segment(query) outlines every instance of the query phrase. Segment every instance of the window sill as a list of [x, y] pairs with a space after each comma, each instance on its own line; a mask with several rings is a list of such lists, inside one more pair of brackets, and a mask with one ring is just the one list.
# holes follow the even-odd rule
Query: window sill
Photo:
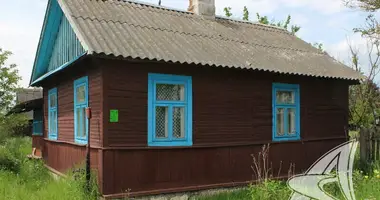
[[[45, 141], [54, 143], [67, 144], [75, 146], [84, 147], [88, 146], [86, 145], [88, 144], [82, 144], [73, 142], [58, 140], [53, 140], [48, 138], [44, 138]], [[101, 149], [101, 147], [97, 146], [95, 146], [91, 145], [91, 149]]]

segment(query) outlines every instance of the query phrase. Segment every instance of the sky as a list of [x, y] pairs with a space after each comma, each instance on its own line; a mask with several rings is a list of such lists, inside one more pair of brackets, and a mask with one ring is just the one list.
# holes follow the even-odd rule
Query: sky
[[[358, 27], [364, 24], [365, 18], [368, 14], [363, 12], [345, 7], [342, 0], [231, 0], [215, 0], [217, 15], [223, 15], [223, 7], [232, 7], [233, 18], [241, 19], [243, 7], [246, 5], [250, 13], [250, 20], [255, 21], [257, 12], [263, 15], [267, 15], [270, 19], [285, 20], [289, 13], [292, 17], [292, 23], [301, 26], [301, 30], [296, 35], [309, 43], [319, 42], [323, 44], [326, 51], [331, 55], [343, 62], [349, 58], [349, 43], [359, 50], [364, 54], [366, 47], [366, 42], [357, 34], [353, 34], [353, 28]], [[0, 48], [14, 52], [8, 61], [8, 64], [17, 64], [22, 80], [20, 85], [24, 87], [28, 87], [42, 25], [47, 3], [47, 0], [0, 0]], [[161, 0], [163, 6], [182, 10], [186, 10], [188, 6], [188, 0]], [[143, 2], [157, 4], [159, 0], [144, 0]]]

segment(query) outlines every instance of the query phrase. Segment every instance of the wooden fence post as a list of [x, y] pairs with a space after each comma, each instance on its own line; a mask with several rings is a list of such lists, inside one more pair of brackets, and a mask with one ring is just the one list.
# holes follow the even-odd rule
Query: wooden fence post
[[369, 134], [369, 129], [365, 128], [361, 128], [359, 133], [360, 133], [359, 137], [360, 147], [360, 159], [362, 163], [364, 163], [368, 161], [369, 157], [368, 153], [369, 153]]

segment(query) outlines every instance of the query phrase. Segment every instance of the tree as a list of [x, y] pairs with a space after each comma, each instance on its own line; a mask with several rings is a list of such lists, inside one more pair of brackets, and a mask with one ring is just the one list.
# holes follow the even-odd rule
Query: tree
[[[363, 64], [368, 66], [369, 70], [365, 78], [360, 85], [351, 86], [349, 92], [350, 92], [349, 99], [349, 122], [351, 127], [368, 127], [376, 124], [376, 120], [380, 114], [380, 92], [379, 88], [374, 81], [380, 71], [379, 69], [380, 63], [380, 43], [369, 40], [367, 46], [367, 53], [368, 59], [367, 60], [368, 64]], [[359, 72], [363, 73], [363, 67], [367, 67], [360, 63], [359, 51], [350, 46], [351, 60], [351, 65], [353, 69]]]
[[380, 9], [380, 1], [378, 0], [344, 0], [344, 1], [348, 7], [355, 8], [359, 8], [365, 11], [373, 12], [379, 9]]
[[245, 6], [244, 5], [243, 14], [243, 20], [249, 21], [249, 12], [247, 7]]
[[231, 7], [226, 7], [225, 6], [224, 11], [226, 17], [231, 17], [232, 15], [231, 11]]
[[358, 8], [369, 13], [365, 20], [365, 23], [360, 27], [352, 29], [356, 33], [360, 33], [363, 38], [367, 40], [367, 51], [364, 62], [359, 62], [363, 59], [359, 59], [360, 52], [350, 46], [352, 68], [359, 72], [368, 71], [365, 78], [360, 85], [352, 86], [350, 88], [349, 104], [350, 118], [350, 125], [356, 127], [369, 127], [375, 124], [380, 115], [380, 94], [378, 85], [374, 81], [378, 79], [378, 75], [380, 71], [380, 49], [379, 24], [372, 12], [376, 11], [380, 9], [380, 0], [344, 0], [347, 6], [354, 8]]
[[21, 79], [21, 78], [18, 73], [18, 71], [15, 64], [11, 64], [7, 66], [5, 64], [7, 60], [12, 53], [9, 51], [3, 51], [0, 47], [0, 113], [3, 113], [7, 111], [11, 106], [14, 100], [15, 94], [18, 88], [18, 83]]
[[[271, 21], [269, 21], [267, 16], [262, 16], [258, 13], [256, 13], [257, 19], [259, 23], [269, 25], [275, 26], [283, 28], [287, 30], [293, 34], [297, 33], [301, 28], [301, 27], [296, 25], [292, 25], [291, 24], [290, 29], [288, 29], [291, 22], [291, 17], [292, 16], [288, 15], [285, 21], [280, 21], [276, 22], [273, 18]], [[250, 14], [248, 8], [245, 6], [244, 5], [243, 12], [243, 17], [242, 19], [246, 21], [249, 21], [250, 17]], [[232, 16], [231, 9], [232, 11], [231, 7], [226, 7], [223, 9], [226, 17], [230, 17]]]
[[314, 42], [316, 43], [311, 44], [318, 49], [323, 52], [324, 51], [323, 46], [323, 44], [318, 42]]
[[269, 21], [267, 16], [262, 16], [258, 13], [256, 13], [257, 19], [259, 23], [275, 26], [283, 28], [287, 30], [293, 34], [298, 33], [296, 32], [300, 31], [301, 27], [296, 25], [291, 25], [289, 30], [289, 26], [291, 22], [291, 17], [292, 16], [288, 15], [285, 21], [280, 21], [276, 22], [273, 18], [271, 21]]
[[16, 135], [20, 134], [19, 130], [21, 130], [28, 122], [27, 118], [23, 115], [15, 115], [5, 116], [6, 113], [10, 108], [13, 104], [15, 98], [15, 94], [18, 89], [18, 83], [21, 78], [18, 73], [18, 71], [15, 64], [6, 65], [6, 62], [12, 53], [9, 51], [3, 51], [0, 47], [0, 142], [2, 142], [10, 135]]

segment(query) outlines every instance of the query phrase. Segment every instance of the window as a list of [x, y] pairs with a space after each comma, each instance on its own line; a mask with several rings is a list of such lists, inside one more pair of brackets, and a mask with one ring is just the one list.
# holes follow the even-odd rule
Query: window
[[33, 135], [35, 135], [42, 136], [43, 134], [43, 114], [42, 110], [38, 109], [40, 110], [34, 110], [33, 113]]
[[54, 89], [49, 90], [48, 95], [48, 138], [56, 140], [57, 138], [58, 124], [57, 117], [58, 119], [57, 98], [57, 88], [52, 88]]
[[81, 78], [74, 81], [74, 126], [75, 142], [78, 143], [83, 144], [87, 144], [88, 138], [88, 120], [86, 116], [86, 111], [85, 111], [88, 106], [88, 77], [87, 76]]
[[149, 74], [148, 77], [148, 146], [192, 146], [192, 78], [188, 76], [153, 74]]
[[286, 84], [274, 83], [273, 86], [273, 141], [300, 140], [300, 106], [299, 89], [299, 85], [293, 84]]

